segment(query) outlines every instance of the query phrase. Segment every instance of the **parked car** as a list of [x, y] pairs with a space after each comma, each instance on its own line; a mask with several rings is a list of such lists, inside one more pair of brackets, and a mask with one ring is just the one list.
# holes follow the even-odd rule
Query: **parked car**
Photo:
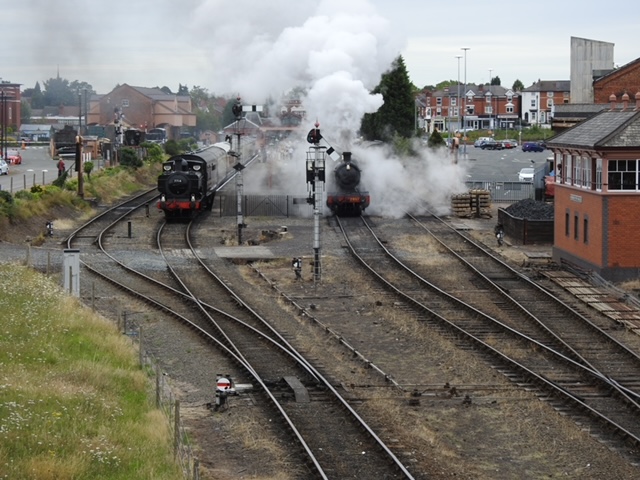
[[523, 168], [519, 171], [518, 176], [519, 182], [533, 182], [533, 181], [535, 170], [533, 167], [526, 167], [524, 168]]
[[22, 158], [19, 151], [14, 149], [12, 149], [7, 151], [7, 157], [6, 159], [10, 164], [17, 165], [22, 163]]
[[5, 160], [0, 158], [0, 175], [8, 175], [9, 169], [8, 165]]
[[497, 150], [502, 150], [503, 146], [501, 142], [498, 142], [492, 139], [491, 139], [484, 142], [480, 145], [480, 148], [484, 150], [484, 149]]
[[482, 143], [488, 140], [491, 140], [491, 137], [479, 137], [474, 143], [474, 147], [478, 148], [481, 147]]
[[522, 151], [525, 152], [541, 152], [545, 150], [546, 146], [543, 142], [524, 142], [522, 145]]
[[517, 147], [517, 141], [512, 139], [506, 139], [501, 141], [503, 148], [508, 149], [512, 149]]

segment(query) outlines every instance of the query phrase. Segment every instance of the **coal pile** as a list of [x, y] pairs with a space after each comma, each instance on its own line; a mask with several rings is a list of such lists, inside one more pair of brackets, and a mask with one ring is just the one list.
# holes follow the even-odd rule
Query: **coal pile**
[[512, 217], [533, 220], [554, 220], [554, 209], [553, 205], [531, 199], [525, 199], [512, 204], [503, 210], [509, 213]]

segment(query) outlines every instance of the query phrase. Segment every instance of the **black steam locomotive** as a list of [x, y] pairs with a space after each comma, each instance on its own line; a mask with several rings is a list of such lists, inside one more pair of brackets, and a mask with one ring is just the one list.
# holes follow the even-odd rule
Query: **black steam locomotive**
[[359, 216], [370, 205], [370, 197], [369, 192], [364, 192], [359, 190], [361, 175], [361, 171], [357, 163], [352, 157], [351, 152], [344, 152], [342, 156], [342, 161], [335, 167], [333, 179], [335, 184], [334, 186], [336, 191], [328, 193], [326, 203], [332, 212], [340, 216]]
[[158, 190], [161, 194], [157, 205], [159, 209], [163, 210], [167, 219], [186, 219], [194, 217], [203, 210], [210, 210], [213, 205], [215, 191], [218, 181], [218, 173], [219, 165], [226, 160], [229, 144], [221, 143], [193, 153], [177, 155], [163, 163], [163, 171], [158, 178]]

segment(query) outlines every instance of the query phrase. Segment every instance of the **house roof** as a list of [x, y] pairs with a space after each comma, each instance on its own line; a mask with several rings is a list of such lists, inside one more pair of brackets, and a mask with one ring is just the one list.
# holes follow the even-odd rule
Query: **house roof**
[[557, 92], [566, 92], [570, 91], [570, 80], [539, 80], [529, 87], [523, 89], [523, 92], [546, 92], [550, 91]]
[[48, 133], [51, 129], [51, 125], [47, 124], [22, 124], [20, 127], [20, 132], [27, 133], [35, 133], [39, 131]]
[[614, 69], [610, 69], [602, 71], [594, 72], [595, 82], [599, 83], [607, 79], [615, 74], [622, 73], [634, 66], [640, 64], [640, 58], [636, 58], [638, 59], [633, 60], [622, 66]]
[[572, 147], [592, 149], [599, 148], [611, 148], [640, 147], [640, 110], [629, 109], [625, 110], [605, 110], [585, 120], [564, 132], [559, 134], [548, 141], [546, 146], [553, 147]]

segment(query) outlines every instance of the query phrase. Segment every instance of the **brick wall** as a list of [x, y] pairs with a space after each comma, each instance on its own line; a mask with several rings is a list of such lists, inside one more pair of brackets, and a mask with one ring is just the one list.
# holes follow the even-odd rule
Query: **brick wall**
[[[603, 239], [604, 218], [603, 211], [604, 196], [592, 191], [574, 188], [560, 184], [556, 184], [554, 202], [554, 245], [576, 257], [582, 258], [588, 263], [602, 266], [605, 246]], [[588, 241], [584, 240], [584, 219], [588, 220]], [[576, 217], [577, 219], [577, 239], [576, 236]]]
[[601, 80], [594, 82], [594, 103], [599, 104], [604, 104], [609, 103], [609, 98], [611, 94], [615, 94], [619, 103], [622, 95], [626, 92], [630, 97], [630, 104], [633, 108], [635, 105], [634, 97], [637, 92], [640, 92], [640, 62], [634, 62], [625, 67], [618, 70], [608, 75]]
[[607, 242], [609, 246], [607, 262], [608, 267], [636, 268], [640, 266], [640, 195], [607, 195], [608, 228], [605, 233]]

